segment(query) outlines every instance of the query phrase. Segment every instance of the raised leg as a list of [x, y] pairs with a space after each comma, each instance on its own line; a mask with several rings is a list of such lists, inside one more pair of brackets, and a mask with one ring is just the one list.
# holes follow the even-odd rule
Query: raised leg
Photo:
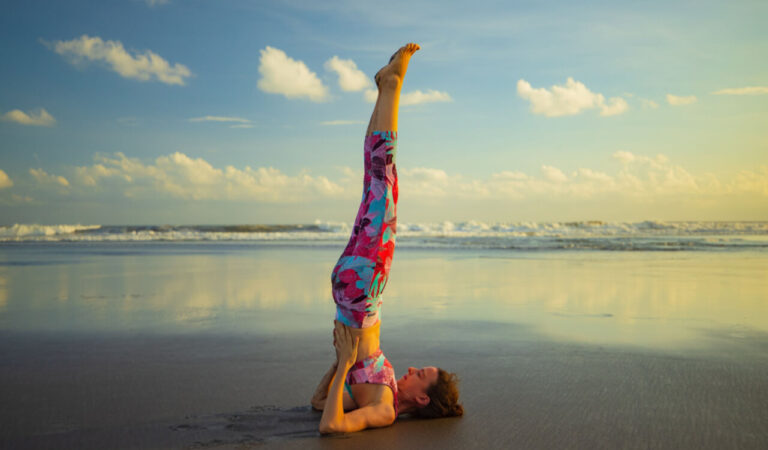
[[375, 131], [397, 131], [398, 109], [401, 89], [411, 56], [420, 48], [418, 44], [410, 43], [401, 48], [394, 54], [389, 63], [376, 74], [375, 79], [378, 90], [378, 97], [365, 136], [369, 136]]
[[380, 296], [386, 285], [395, 245], [396, 221], [396, 205], [398, 197], [397, 174], [395, 163], [397, 136], [397, 112], [401, 87], [410, 57], [419, 47], [415, 44], [409, 44], [398, 50], [387, 65], [377, 73], [376, 78], [379, 93], [369, 125], [364, 144], [365, 165], [362, 199], [349, 241], [332, 273], [332, 293], [337, 306], [337, 321], [354, 328], [365, 328], [375, 325], [378, 321], [382, 301]]

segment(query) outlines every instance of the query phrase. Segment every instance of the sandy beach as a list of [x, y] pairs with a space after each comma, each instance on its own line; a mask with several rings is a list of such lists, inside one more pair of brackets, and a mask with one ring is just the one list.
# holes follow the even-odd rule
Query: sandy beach
[[1, 252], [0, 369], [0, 448], [386, 448], [398, 447], [493, 448], [764, 448], [768, 442], [768, 338], [765, 301], [768, 258], [759, 254], [599, 254], [595, 253], [551, 254], [409, 250], [399, 251], [383, 308], [382, 347], [400, 375], [408, 366], [439, 365], [460, 374], [466, 415], [461, 419], [399, 420], [393, 427], [325, 438], [316, 433], [320, 414], [309, 409], [309, 396], [333, 355], [329, 333], [333, 311], [326, 279], [334, 260], [335, 248], [181, 244], [140, 247], [101, 244], [75, 246], [5, 246]]

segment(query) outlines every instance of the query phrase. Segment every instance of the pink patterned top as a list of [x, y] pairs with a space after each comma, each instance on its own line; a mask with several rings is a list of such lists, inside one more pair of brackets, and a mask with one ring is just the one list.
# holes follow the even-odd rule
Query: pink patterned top
[[381, 349], [378, 350], [363, 360], [356, 362], [349, 371], [345, 381], [345, 385], [351, 396], [349, 385], [366, 383], [373, 384], [380, 384], [389, 386], [393, 393], [393, 401], [396, 417], [398, 412], [398, 397], [397, 382], [393, 367], [383, 353]]

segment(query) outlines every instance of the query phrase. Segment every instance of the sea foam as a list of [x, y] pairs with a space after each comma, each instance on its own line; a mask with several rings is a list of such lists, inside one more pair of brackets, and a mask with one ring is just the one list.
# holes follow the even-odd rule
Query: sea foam
[[[475, 220], [462, 222], [416, 223], [397, 223], [397, 241], [399, 247], [434, 248], [469, 248], [537, 251], [542, 250], [587, 250], [610, 251], [662, 250], [669, 251], [695, 250], [768, 249], [768, 222], [663, 221], [619, 222], [599, 221], [487, 223]], [[22, 224], [0, 227], [0, 242], [85, 242], [178, 241], [225, 241], [285, 243], [311, 245], [330, 243], [342, 245], [349, 237], [352, 227], [349, 223], [316, 220], [313, 224], [195, 225], [56, 225]]]

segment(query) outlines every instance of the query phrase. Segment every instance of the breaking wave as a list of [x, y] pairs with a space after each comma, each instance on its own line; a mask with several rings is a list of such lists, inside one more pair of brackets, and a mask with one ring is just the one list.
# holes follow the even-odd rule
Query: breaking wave
[[[768, 249], [768, 222], [725, 222], [705, 221], [671, 222], [650, 220], [639, 222], [615, 222], [599, 221], [487, 223], [476, 221], [429, 223], [399, 223], [397, 232], [398, 246], [422, 248], [476, 248], [533, 251], [539, 250], [674, 251], [746, 249]], [[276, 242], [300, 244], [346, 242], [352, 226], [347, 223], [317, 221], [312, 224], [258, 225], [159, 225], [129, 226], [105, 225], [55, 225], [21, 224], [0, 227], [0, 242], [102, 242], [161, 241], [213, 241]]]

